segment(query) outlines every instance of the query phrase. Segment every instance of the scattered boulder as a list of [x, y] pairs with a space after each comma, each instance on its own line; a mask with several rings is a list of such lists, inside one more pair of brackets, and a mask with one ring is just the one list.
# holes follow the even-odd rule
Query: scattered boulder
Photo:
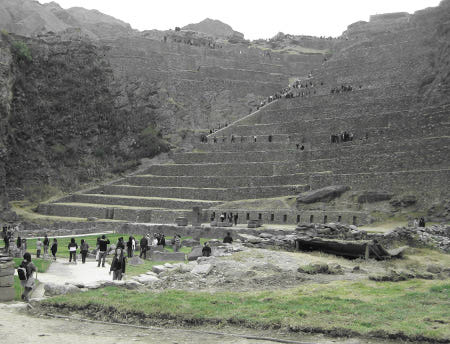
[[194, 247], [190, 253], [188, 255], [188, 260], [191, 261], [197, 260], [197, 258], [202, 257], [202, 247], [200, 246], [198, 247]]
[[71, 284], [65, 284], [61, 285], [61, 284], [50, 283], [46, 283], [44, 286], [44, 293], [46, 296], [67, 295], [65, 294], [80, 292], [79, 288]]
[[427, 272], [433, 273], [434, 274], [438, 274], [442, 272], [443, 271], [443, 267], [439, 265], [433, 264], [431, 264], [427, 266]]
[[159, 274], [166, 270], [166, 268], [162, 265], [155, 265], [154, 267], [153, 265], [152, 271], [157, 274]]
[[213, 265], [211, 264], [199, 264], [192, 269], [191, 273], [194, 274], [198, 275], [202, 275], [206, 276], [207, 275], [212, 271], [213, 267]]
[[133, 256], [133, 257], [129, 259], [129, 264], [134, 266], [143, 264], [144, 263], [144, 259], [143, 261], [139, 256]]
[[140, 283], [141, 284], [149, 285], [154, 283], [155, 282], [159, 281], [159, 278], [155, 276], [145, 274], [143, 275], [142, 275], [134, 277], [134, 280]]
[[137, 281], [133, 280], [128, 280], [130, 281], [126, 281], [124, 285], [125, 288], [130, 290], [134, 290], [138, 289], [143, 286], [143, 284]]
[[198, 246], [200, 245], [200, 241], [198, 240], [191, 239], [187, 239], [182, 241], [181, 245], [187, 247], [193, 247]]
[[323, 263], [315, 263], [313, 264], [309, 264], [298, 268], [297, 271], [301, 273], [312, 274], [328, 274], [329, 272], [329, 268], [327, 264]]
[[301, 193], [297, 198], [297, 203], [304, 204], [308, 204], [318, 202], [328, 202], [340, 196], [347, 191], [350, 190], [350, 186], [337, 185], [333, 186], [330, 186], [319, 189]]

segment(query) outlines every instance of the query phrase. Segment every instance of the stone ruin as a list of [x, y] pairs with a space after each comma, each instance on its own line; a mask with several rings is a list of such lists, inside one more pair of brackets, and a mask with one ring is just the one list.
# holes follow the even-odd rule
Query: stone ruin
[[[48, 215], [115, 220], [143, 223], [174, 223], [176, 218], [187, 218], [192, 222], [192, 207], [201, 207], [201, 222], [209, 222], [213, 213], [232, 212], [239, 215], [239, 223], [259, 220], [266, 224], [341, 223], [360, 225], [373, 221], [375, 213], [388, 215], [401, 213], [403, 208], [407, 211], [425, 211], [432, 204], [446, 199], [449, 193], [448, 130], [449, 102], [429, 99], [425, 103], [417, 93], [428, 72], [426, 62], [429, 51], [423, 41], [427, 39], [427, 23], [420, 21], [420, 16], [376, 16], [368, 23], [361, 22], [349, 28], [346, 39], [326, 61], [309, 60], [307, 69], [297, 71], [301, 81], [314, 84], [314, 92], [304, 97], [282, 98], [272, 102], [209, 136], [207, 143], [198, 141], [191, 152], [172, 152], [173, 163], [152, 165], [139, 173], [109, 184], [76, 193], [53, 202], [40, 204], [37, 212]], [[275, 209], [264, 205], [266, 200], [289, 196], [293, 199], [300, 194], [296, 204]], [[325, 199], [318, 198], [310, 202], [304, 193], [328, 189], [334, 190]], [[351, 133], [352, 139], [338, 143], [330, 142], [330, 136], [342, 132]], [[351, 92], [329, 93], [342, 85], [353, 85]], [[260, 206], [247, 207], [248, 201], [257, 201]]]

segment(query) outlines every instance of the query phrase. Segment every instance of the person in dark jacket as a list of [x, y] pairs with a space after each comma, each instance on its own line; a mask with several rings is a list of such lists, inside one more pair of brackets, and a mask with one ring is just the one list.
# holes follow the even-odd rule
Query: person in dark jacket
[[74, 238], [71, 238], [71, 240], [69, 244], [68, 245], [69, 253], [70, 255], [69, 260], [69, 264], [72, 260], [72, 257], [75, 264], [76, 262], [76, 252], [78, 248], [78, 247], [77, 243], [76, 243]]
[[144, 257], [145, 260], [147, 256], [148, 243], [148, 239], [144, 235], [140, 241], [140, 257], [141, 259], [143, 255]]
[[166, 244], [165, 235], [163, 234], [161, 234], [160, 245], [164, 246], [162, 247], [164, 248]]
[[227, 243], [231, 244], [233, 241], [233, 237], [232, 239], [231, 235], [229, 231], [226, 236], [223, 240], [223, 243]]
[[99, 249], [98, 267], [100, 267], [100, 262], [102, 265], [102, 267], [105, 267], [105, 263], [107, 252], [107, 245], [110, 244], [109, 238], [108, 240], [105, 235], [102, 235], [101, 239], [98, 242], [98, 247], [99, 245], [98, 251]]
[[24, 260], [21, 262], [20, 267], [25, 268], [26, 272], [26, 279], [22, 280], [20, 280], [21, 285], [24, 289], [24, 291], [21, 296], [23, 300], [28, 301], [29, 299], [29, 294], [33, 289], [35, 285], [35, 279], [33, 275], [33, 273], [37, 272], [36, 266], [32, 263], [31, 257], [30, 253], [26, 252], [23, 256]]
[[83, 239], [81, 239], [80, 250], [81, 255], [82, 259], [82, 264], [85, 264], [87, 255], [88, 254], [89, 246], [87, 242]]
[[43, 241], [44, 253], [44, 258], [48, 256], [48, 250], [50, 242], [46, 233]]
[[123, 237], [119, 237], [121, 238], [118, 238], [118, 242], [117, 243], [116, 248], [121, 248], [123, 250], [125, 249], [125, 245]]
[[54, 237], [53, 242], [51, 248], [51, 252], [54, 260], [56, 260], [56, 256], [58, 245], [56, 237], [55, 239]]
[[129, 240], [127, 242], [127, 254], [128, 258], [134, 257], [133, 256], [133, 237], [131, 236], [129, 236]]
[[208, 242], [206, 242], [205, 241], [204, 246], [202, 249], [202, 255], [205, 257], [209, 257], [211, 254], [211, 248], [208, 244]]
[[20, 236], [18, 236], [16, 241], [16, 245], [19, 250], [21, 250], [21, 248], [22, 240]]
[[113, 280], [120, 280], [122, 279], [122, 275], [125, 273], [126, 259], [123, 254], [123, 249], [119, 248], [116, 248], [112, 263], [111, 264], [110, 271], [109, 273], [113, 272]]

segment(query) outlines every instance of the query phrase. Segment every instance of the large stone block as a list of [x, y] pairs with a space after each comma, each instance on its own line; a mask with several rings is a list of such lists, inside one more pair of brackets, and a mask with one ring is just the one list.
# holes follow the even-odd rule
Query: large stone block
[[209, 264], [202, 264], [194, 267], [191, 272], [192, 274], [203, 275], [207, 275], [212, 271], [213, 267], [213, 265]]
[[14, 275], [8, 275], [10, 276], [6, 276], [0, 277], [0, 287], [8, 287], [13, 286], [14, 282]]
[[190, 253], [188, 255], [188, 260], [190, 261], [194, 261], [198, 258], [203, 256], [202, 251], [202, 246], [198, 246], [200, 247], [194, 247]]
[[10, 287], [0, 287], [0, 302], [6, 302], [14, 300], [15, 296], [15, 290], [13, 286], [8, 286]]
[[151, 253], [151, 259], [154, 261], [182, 261], [186, 260], [186, 254], [182, 252], [160, 252], [156, 251]]

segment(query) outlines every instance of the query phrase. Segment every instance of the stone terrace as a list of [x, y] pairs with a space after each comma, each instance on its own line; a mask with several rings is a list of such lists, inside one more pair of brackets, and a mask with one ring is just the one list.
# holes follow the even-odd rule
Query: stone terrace
[[[350, 186], [354, 192], [366, 190], [386, 191], [397, 195], [414, 194], [422, 205], [448, 196], [450, 170], [448, 159], [450, 137], [449, 122], [450, 104], [423, 106], [417, 92], [425, 74], [424, 62], [427, 51], [420, 43], [421, 29], [406, 25], [401, 29], [350, 42], [320, 67], [313, 70], [313, 80], [316, 85], [323, 83], [312, 96], [277, 100], [208, 137], [208, 143], [197, 143], [193, 152], [173, 154], [173, 163], [151, 166], [141, 174], [130, 176], [112, 184], [69, 196], [56, 202], [39, 205], [39, 212], [50, 215], [78, 217], [91, 217], [138, 222], [171, 223], [179, 216], [191, 216], [193, 207], [197, 206], [203, 209], [203, 221], [207, 223], [212, 212], [232, 211], [239, 214], [239, 223], [258, 218], [268, 223], [291, 224], [298, 222], [340, 221], [360, 224], [367, 221], [367, 214], [361, 211], [344, 210], [337, 208], [298, 210], [289, 208], [272, 211], [264, 207], [260, 210], [242, 207], [222, 206], [225, 201], [258, 200], [264, 205], [264, 199], [296, 195], [303, 191], [338, 184]], [[330, 136], [344, 131], [354, 134], [353, 142], [331, 143]], [[354, 91], [330, 95], [330, 89], [344, 83], [353, 85]], [[265, 77], [262, 72], [257, 82], [262, 82]], [[270, 81], [277, 82], [275, 75]], [[214, 135], [218, 142], [213, 142]]]

